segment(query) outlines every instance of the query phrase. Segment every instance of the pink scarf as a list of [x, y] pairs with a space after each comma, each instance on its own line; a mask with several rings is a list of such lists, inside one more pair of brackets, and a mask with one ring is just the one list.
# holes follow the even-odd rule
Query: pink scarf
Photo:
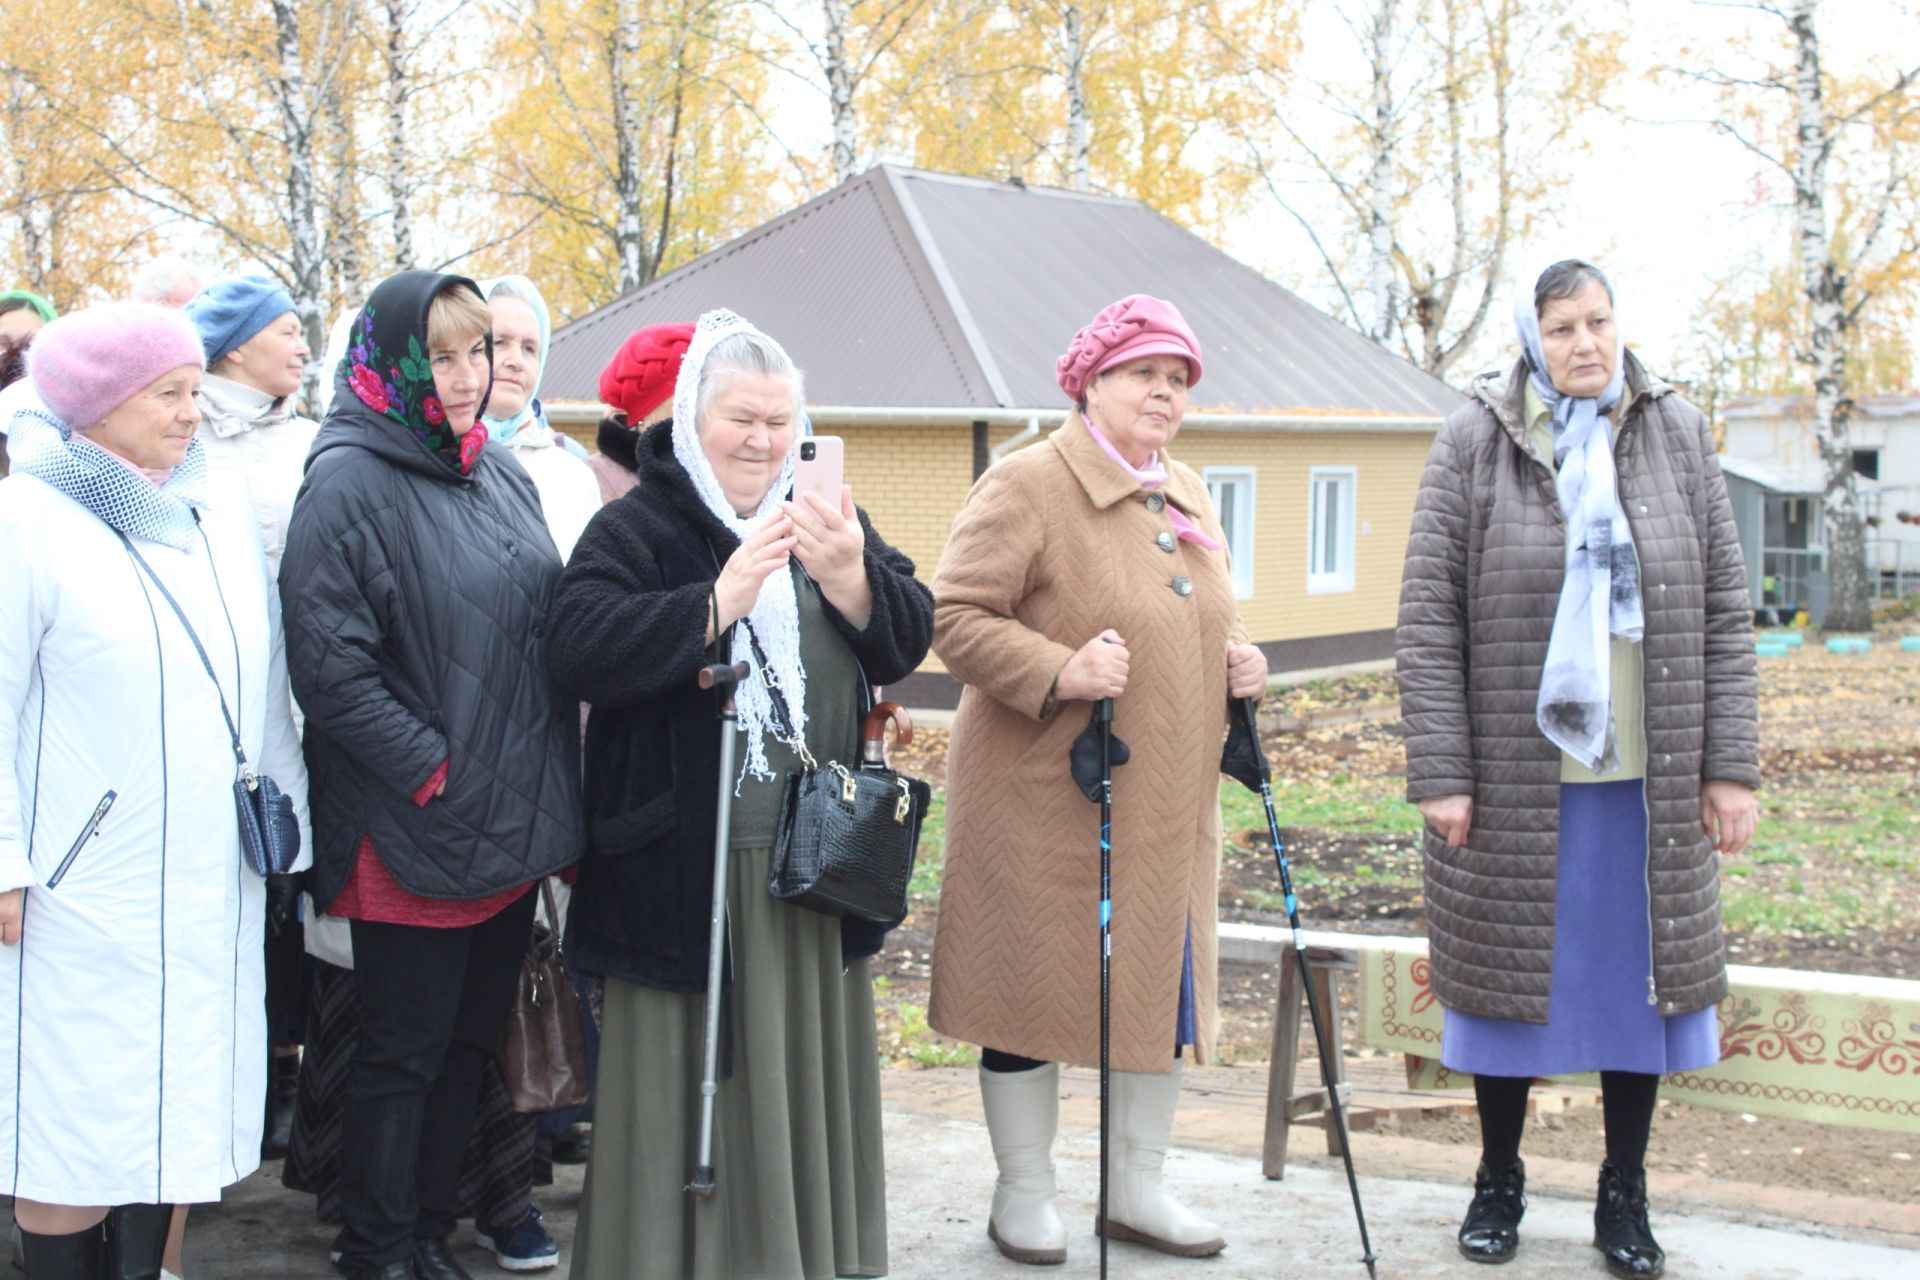
[[[1083, 422], [1094, 441], [1111, 460], [1145, 489], [1151, 491], [1163, 486], [1168, 478], [1167, 472], [1158, 463], [1157, 451], [1149, 456], [1144, 467], [1135, 468], [1090, 420], [1082, 418]], [[1207, 550], [1218, 551], [1224, 549], [1224, 544], [1206, 533], [1193, 523], [1190, 518], [1175, 505], [1169, 502], [1165, 509], [1178, 540], [1196, 544]]]
[[99, 452], [104, 454], [129, 471], [145, 479], [157, 489], [166, 485], [173, 475], [174, 468], [151, 468], [143, 467], [115, 452], [95, 443], [82, 432], [76, 431], [74, 436]]

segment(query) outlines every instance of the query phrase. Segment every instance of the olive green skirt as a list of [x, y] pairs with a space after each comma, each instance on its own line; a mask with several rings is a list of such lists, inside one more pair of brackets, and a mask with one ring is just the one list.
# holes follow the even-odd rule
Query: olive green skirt
[[606, 984], [592, 1152], [573, 1249], [573, 1280], [826, 1280], [887, 1274], [887, 1239], [878, 1056], [872, 988], [866, 961], [843, 970], [838, 920], [775, 902], [766, 891], [769, 849], [732, 853], [729, 898], [732, 961], [730, 1075], [725, 1034], [714, 1137], [717, 1192], [698, 1201], [686, 1189], [697, 1150], [705, 997], [664, 992], [610, 979]]

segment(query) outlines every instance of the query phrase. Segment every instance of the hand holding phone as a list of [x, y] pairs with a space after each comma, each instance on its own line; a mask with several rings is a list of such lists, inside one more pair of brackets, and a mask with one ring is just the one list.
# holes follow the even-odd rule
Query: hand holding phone
[[818, 494], [830, 508], [837, 510], [842, 506], [842, 488], [844, 484], [844, 441], [838, 436], [809, 436], [796, 441], [794, 446], [795, 454], [793, 501], [800, 504], [808, 492]]

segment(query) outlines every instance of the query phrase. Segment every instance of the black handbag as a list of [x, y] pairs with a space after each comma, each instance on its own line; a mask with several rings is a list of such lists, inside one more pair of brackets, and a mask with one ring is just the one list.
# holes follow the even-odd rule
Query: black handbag
[[301, 845], [298, 821], [291, 801], [269, 777], [255, 772], [245, 756], [240, 734], [206, 650], [179, 604], [123, 532], [118, 533], [130, 556], [165, 598], [193, 645], [215, 687], [230, 736], [239, 775], [233, 784], [242, 852], [247, 863], [260, 877], [289, 874], [299, 856]]
[[894, 925], [904, 918], [920, 832], [930, 799], [930, 785], [896, 772], [886, 764], [886, 726], [896, 724], [901, 746], [911, 742], [912, 723], [899, 703], [881, 702], [866, 715], [862, 733], [862, 760], [852, 769], [836, 761], [792, 773], [786, 779], [778, 815], [768, 886], [774, 898], [832, 916]]

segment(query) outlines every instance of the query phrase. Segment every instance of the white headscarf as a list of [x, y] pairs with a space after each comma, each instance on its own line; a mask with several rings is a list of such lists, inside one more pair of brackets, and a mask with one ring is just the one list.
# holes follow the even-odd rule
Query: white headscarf
[[[752, 611], [739, 624], [741, 634], [730, 659], [747, 662], [753, 670], [740, 684], [735, 706], [748, 749], [739, 780], [749, 775], [773, 779], [763, 740], [771, 730], [778, 737], [771, 692], [749, 639], [757, 640], [787, 712], [795, 740], [804, 741], [806, 676], [800, 653], [798, 609], [791, 572], [776, 572], [765, 578]], [[686, 471], [705, 506], [721, 524], [742, 539], [774, 515], [792, 488], [793, 454], [790, 448], [779, 475], [753, 513], [743, 517], [734, 513], [702, 448], [697, 429], [699, 390], [709, 356], [722, 340], [743, 333], [755, 334], [785, 357], [779, 345], [733, 312], [723, 309], [701, 315], [677, 376], [673, 406], [672, 441], [675, 458]], [[810, 434], [810, 425], [801, 415], [796, 422], [795, 438]]]
[[[1525, 279], [1514, 301], [1516, 329], [1524, 347], [1531, 385], [1552, 413], [1557, 495], [1566, 523], [1565, 571], [1542, 676], [1535, 718], [1544, 735], [1588, 768], [1603, 775], [1619, 767], [1611, 702], [1611, 638], [1639, 641], [1644, 633], [1638, 559], [1627, 519], [1618, 499], [1611, 418], [1624, 396], [1624, 343], [1616, 341], [1611, 379], [1596, 398], [1571, 397], [1554, 386], [1549, 373], [1533, 294], [1541, 272]], [[1605, 284], [1600, 270], [1583, 261], [1579, 263]]]

